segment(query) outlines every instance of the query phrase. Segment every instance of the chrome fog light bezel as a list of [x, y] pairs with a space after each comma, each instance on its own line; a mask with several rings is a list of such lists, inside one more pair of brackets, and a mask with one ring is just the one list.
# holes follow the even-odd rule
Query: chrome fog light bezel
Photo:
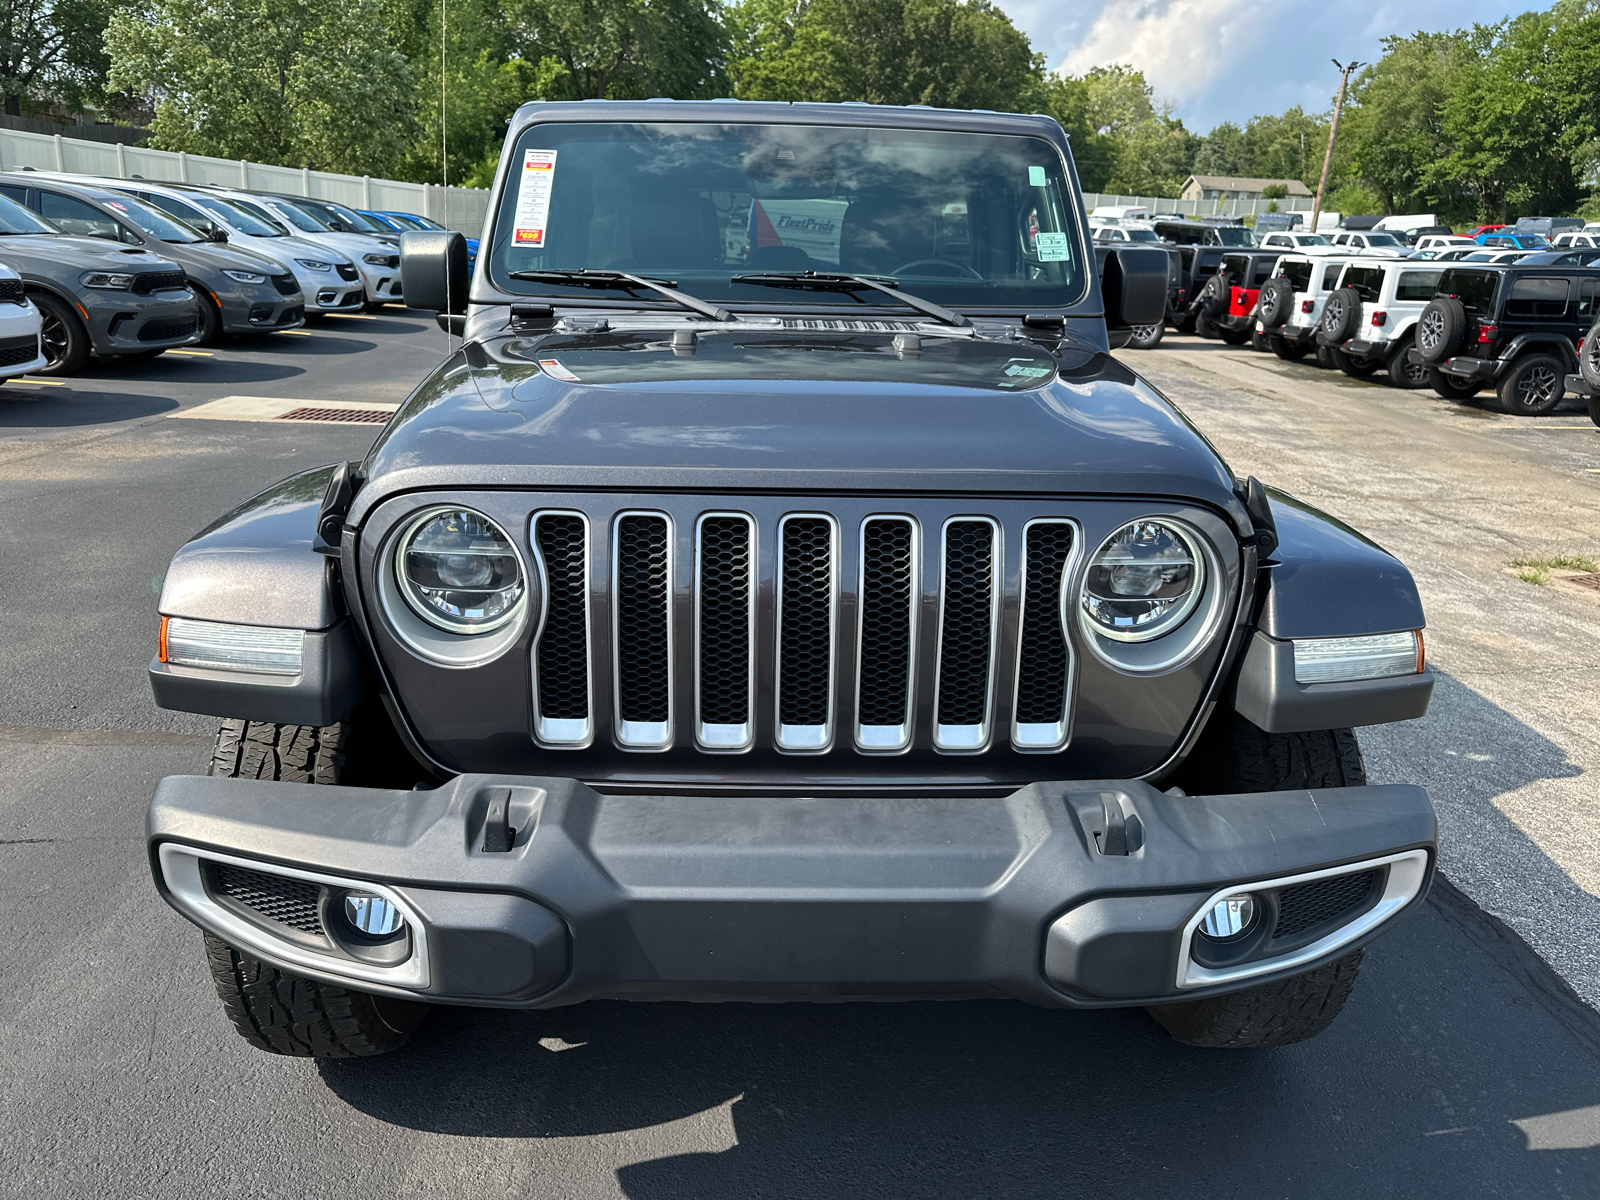
[[[1398, 914], [1419, 896], [1427, 879], [1429, 850], [1414, 849], [1341, 865], [1242, 884], [1233, 883], [1210, 894], [1185, 924], [1180, 938], [1175, 983], [1179, 991], [1239, 982], [1300, 967], [1344, 949]], [[1345, 924], [1313, 942], [1286, 953], [1210, 968], [1195, 960], [1194, 948], [1205, 917], [1217, 903], [1246, 891], [1259, 896], [1293, 886], [1335, 876], [1359, 873], [1387, 867], [1380, 898]]]
[[[266, 960], [311, 974], [369, 983], [408, 992], [425, 991], [431, 982], [429, 946], [426, 927], [414, 909], [395, 890], [381, 883], [331, 875], [228, 854], [174, 842], [163, 842], [156, 853], [163, 881], [173, 904], [203, 928], [234, 947], [254, 953]], [[202, 867], [208, 863], [224, 863], [252, 871], [323, 885], [341, 891], [364, 892], [380, 896], [398, 911], [412, 940], [411, 953], [395, 964], [385, 965], [314, 950], [283, 937], [276, 937], [264, 927], [233, 912], [215, 900], [206, 885]]]

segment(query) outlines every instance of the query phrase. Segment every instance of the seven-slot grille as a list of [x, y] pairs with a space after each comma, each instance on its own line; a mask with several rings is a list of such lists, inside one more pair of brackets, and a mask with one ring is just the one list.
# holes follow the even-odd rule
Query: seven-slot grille
[[[1077, 553], [1077, 527], [1067, 518], [1034, 518], [1010, 536], [1013, 579], [1020, 577], [1019, 605], [1003, 620], [1008, 535], [989, 516], [954, 516], [931, 525], [905, 514], [852, 515], [849, 526], [830, 513], [797, 512], [761, 520], [745, 512], [628, 510], [590, 519], [578, 510], [536, 512], [531, 536], [545, 582], [545, 618], [532, 658], [535, 740], [552, 749], [586, 747], [596, 738], [596, 678], [601, 713], [610, 712], [612, 741], [624, 749], [662, 751], [682, 742], [706, 753], [741, 753], [761, 744], [788, 753], [825, 753], [842, 742], [862, 754], [898, 754], [911, 748], [919, 720], [941, 753], [979, 753], [1006, 741], [1021, 752], [1057, 752], [1067, 744], [1071, 721], [1072, 649], [1062, 630], [1061, 589]], [[675, 564], [678, 545], [690, 562]]]

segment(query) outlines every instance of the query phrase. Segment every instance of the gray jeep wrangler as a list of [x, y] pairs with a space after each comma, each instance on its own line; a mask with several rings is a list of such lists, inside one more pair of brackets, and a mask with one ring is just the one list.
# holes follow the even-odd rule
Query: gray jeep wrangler
[[223, 718], [210, 774], [163, 779], [148, 814], [149, 855], [160, 895], [200, 928], [225, 1011], [253, 1046], [291, 1056], [373, 1055], [404, 1043], [433, 1004], [535, 1009], [599, 998], [809, 1000], [1009, 997], [1056, 1008], [1143, 1007], [1181, 1042], [1212, 1047], [1280, 1046], [1324, 1029], [1349, 995], [1364, 946], [1422, 901], [1436, 865], [1436, 818], [1422, 788], [1367, 784], [1353, 727], [1421, 717], [1430, 697], [1418, 593], [1405, 567], [1351, 528], [1231, 470], [1179, 410], [1109, 353], [1166, 306], [1164, 252], [1118, 247], [1098, 273], [1066, 137], [1048, 117], [847, 105], [590, 101], [525, 105], [511, 122], [473, 275], [459, 233], [404, 234], [404, 293], [463, 341], [397, 412], [364, 460], [301, 473], [245, 503], [181, 547], [165, 578], [152, 683], [160, 705]]

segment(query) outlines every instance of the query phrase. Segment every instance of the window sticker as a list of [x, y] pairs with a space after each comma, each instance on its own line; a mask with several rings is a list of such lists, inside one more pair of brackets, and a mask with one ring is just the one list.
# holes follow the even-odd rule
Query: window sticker
[[837, 264], [839, 260], [843, 218], [849, 201], [829, 199], [787, 199], [768, 198], [751, 200], [747, 231], [751, 251], [778, 246], [798, 248], [814, 261], [826, 264]]
[[557, 154], [555, 150], [526, 150], [517, 196], [512, 240], [513, 245], [532, 248], [542, 248], [546, 245], [547, 225]]
[[1029, 186], [1034, 187], [1043, 187], [1047, 186], [1047, 182], [1045, 168], [1039, 165], [1030, 165], [1028, 169], [1029, 181]]
[[1038, 259], [1042, 262], [1067, 261], [1069, 257], [1068, 239], [1066, 233], [1040, 231], [1035, 236], [1035, 246]]
[[1003, 369], [1003, 374], [1009, 377], [1027, 379], [1037, 379], [1050, 375], [1053, 371], [1052, 367], [1035, 365], [1030, 359], [1011, 359]]
[[578, 377], [567, 369], [556, 359], [541, 359], [538, 363], [545, 373], [560, 381], [567, 382], [578, 382]]

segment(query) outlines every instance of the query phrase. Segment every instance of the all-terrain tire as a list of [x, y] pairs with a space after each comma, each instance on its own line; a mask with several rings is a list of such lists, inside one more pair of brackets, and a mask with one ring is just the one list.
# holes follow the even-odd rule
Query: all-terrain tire
[[431, 1005], [369, 994], [289, 974], [232, 947], [209, 934], [204, 935], [206, 957], [224, 1010], [242, 1037], [257, 1049], [286, 1056], [322, 1058], [364, 1057], [385, 1053], [403, 1045], [430, 1010]]
[[1353, 378], [1366, 378], [1374, 374], [1383, 365], [1381, 359], [1374, 356], [1365, 356], [1355, 355], [1337, 347], [1330, 347], [1329, 352], [1335, 365], [1346, 375]]
[[1178, 1042], [1204, 1048], [1263, 1048], [1289, 1045], [1309, 1039], [1324, 1031], [1340, 1013], [1352, 990], [1359, 971], [1363, 951], [1358, 950], [1311, 972], [1217, 997], [1149, 1008], [1151, 1015]]
[[1536, 416], [1550, 413], [1558, 407], [1565, 394], [1566, 362], [1552, 355], [1534, 353], [1520, 358], [1502, 375], [1498, 389], [1498, 398], [1504, 411], [1512, 415]]
[[1259, 294], [1258, 307], [1260, 321], [1267, 330], [1275, 329], [1286, 322], [1293, 308], [1294, 286], [1287, 278], [1276, 276], [1263, 283]]
[[1163, 339], [1165, 328], [1164, 322], [1145, 326], [1133, 326], [1131, 336], [1127, 346], [1132, 349], [1149, 350], [1158, 347]]
[[1587, 384], [1600, 393], [1600, 321], [1597, 321], [1589, 330], [1582, 343], [1582, 348], [1579, 354], [1579, 373]]
[[[1367, 779], [1359, 745], [1352, 729], [1270, 734], [1231, 710], [1217, 710], [1184, 768], [1181, 783], [1190, 794], [1231, 794], [1365, 785]], [[1257, 1048], [1287, 1045], [1315, 1036], [1332, 1022], [1349, 996], [1362, 957], [1359, 950], [1307, 973], [1220, 996], [1148, 1007], [1150, 1015], [1177, 1040], [1189, 1045], [1219, 1048]]]
[[1453, 297], [1438, 297], [1428, 303], [1418, 318], [1416, 342], [1420, 357], [1430, 363], [1442, 363], [1460, 350], [1466, 336], [1467, 320], [1465, 309], [1461, 302]]
[[[375, 995], [291, 974], [226, 944], [209, 933], [205, 935], [207, 961], [227, 1015], [247, 1042], [260, 1049], [283, 1055], [324, 1058], [376, 1055], [404, 1045], [432, 1005]], [[323, 728], [228, 719], [219, 728], [209, 775], [323, 785], [350, 783], [406, 788], [417, 772], [380, 705], [359, 707], [348, 719]]]
[[1587, 401], [1588, 411], [1591, 420], [1596, 426], [1600, 426], [1600, 392], [1597, 392], [1589, 396]]
[[1207, 280], [1200, 293], [1199, 302], [1201, 312], [1210, 317], [1219, 316], [1229, 308], [1231, 297], [1232, 285], [1226, 272], [1219, 269]]
[[1429, 387], [1429, 368], [1424, 364], [1410, 362], [1409, 354], [1414, 345], [1414, 338], [1407, 337], [1390, 354], [1387, 362], [1386, 375], [1389, 385], [1406, 391]]
[[1427, 369], [1428, 373], [1428, 385], [1435, 393], [1443, 398], [1455, 400], [1466, 400], [1478, 394], [1484, 385], [1475, 381], [1461, 381], [1446, 373], [1437, 366], [1429, 365]]

